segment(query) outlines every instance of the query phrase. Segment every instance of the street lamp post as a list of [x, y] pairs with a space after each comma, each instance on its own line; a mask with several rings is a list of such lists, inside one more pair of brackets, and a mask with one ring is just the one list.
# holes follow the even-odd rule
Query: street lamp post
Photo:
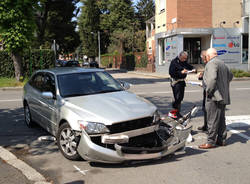
[[100, 31], [98, 31], [98, 63], [99, 67], [101, 64], [101, 60], [100, 51], [101, 53], [100, 46]]
[[[101, 61], [100, 52], [101, 54], [100, 47], [100, 31], [97, 32], [98, 38], [98, 64], [100, 67]], [[96, 33], [92, 32], [90, 33], [94, 35]]]

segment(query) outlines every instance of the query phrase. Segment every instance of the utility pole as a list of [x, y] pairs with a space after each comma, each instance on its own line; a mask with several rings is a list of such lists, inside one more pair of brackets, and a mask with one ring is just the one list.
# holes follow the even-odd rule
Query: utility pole
[[100, 42], [100, 31], [98, 31], [98, 64], [100, 67], [101, 63], [101, 57], [100, 54], [101, 56]]
[[56, 65], [56, 49], [57, 51], [56, 44], [56, 40], [53, 40], [54, 47], [53, 45], [54, 49], [55, 61], [55, 67]]

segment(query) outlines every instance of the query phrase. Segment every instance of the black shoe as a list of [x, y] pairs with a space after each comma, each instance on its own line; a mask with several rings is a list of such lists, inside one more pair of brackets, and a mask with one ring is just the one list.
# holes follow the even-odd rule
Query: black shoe
[[208, 131], [206, 126], [204, 126], [196, 128], [201, 131], [206, 132]]
[[224, 141], [218, 141], [217, 139], [216, 144], [218, 146], [226, 146], [226, 142]]

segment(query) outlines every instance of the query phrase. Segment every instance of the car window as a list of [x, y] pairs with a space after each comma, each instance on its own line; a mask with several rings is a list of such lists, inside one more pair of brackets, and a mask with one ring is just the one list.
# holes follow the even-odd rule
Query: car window
[[71, 66], [79, 66], [79, 62], [77, 61], [68, 61], [65, 65], [66, 67]]
[[43, 73], [38, 73], [34, 75], [30, 81], [29, 84], [36, 89], [40, 91], [42, 91], [43, 82], [44, 78], [43, 77]]
[[58, 83], [60, 94], [63, 97], [79, 96], [84, 95], [88, 95], [102, 93], [112, 92], [119, 91], [123, 90], [123, 89], [119, 83], [111, 76], [105, 72], [85, 72], [83, 73], [79, 73], [69, 74], [59, 75], [58, 78]]
[[53, 74], [47, 73], [44, 75], [44, 79], [43, 90], [41, 91], [52, 92], [55, 98], [56, 95], [55, 80], [55, 78]]

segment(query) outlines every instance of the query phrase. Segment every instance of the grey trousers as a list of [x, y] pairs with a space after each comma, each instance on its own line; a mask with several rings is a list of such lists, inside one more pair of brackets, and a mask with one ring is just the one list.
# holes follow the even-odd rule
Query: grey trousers
[[206, 108], [207, 114], [207, 118], [208, 132], [207, 143], [214, 145], [218, 142], [221, 143], [226, 140], [227, 132], [226, 132], [225, 113], [225, 106], [227, 105], [214, 101], [213, 101], [209, 98], [207, 98], [205, 106]]

